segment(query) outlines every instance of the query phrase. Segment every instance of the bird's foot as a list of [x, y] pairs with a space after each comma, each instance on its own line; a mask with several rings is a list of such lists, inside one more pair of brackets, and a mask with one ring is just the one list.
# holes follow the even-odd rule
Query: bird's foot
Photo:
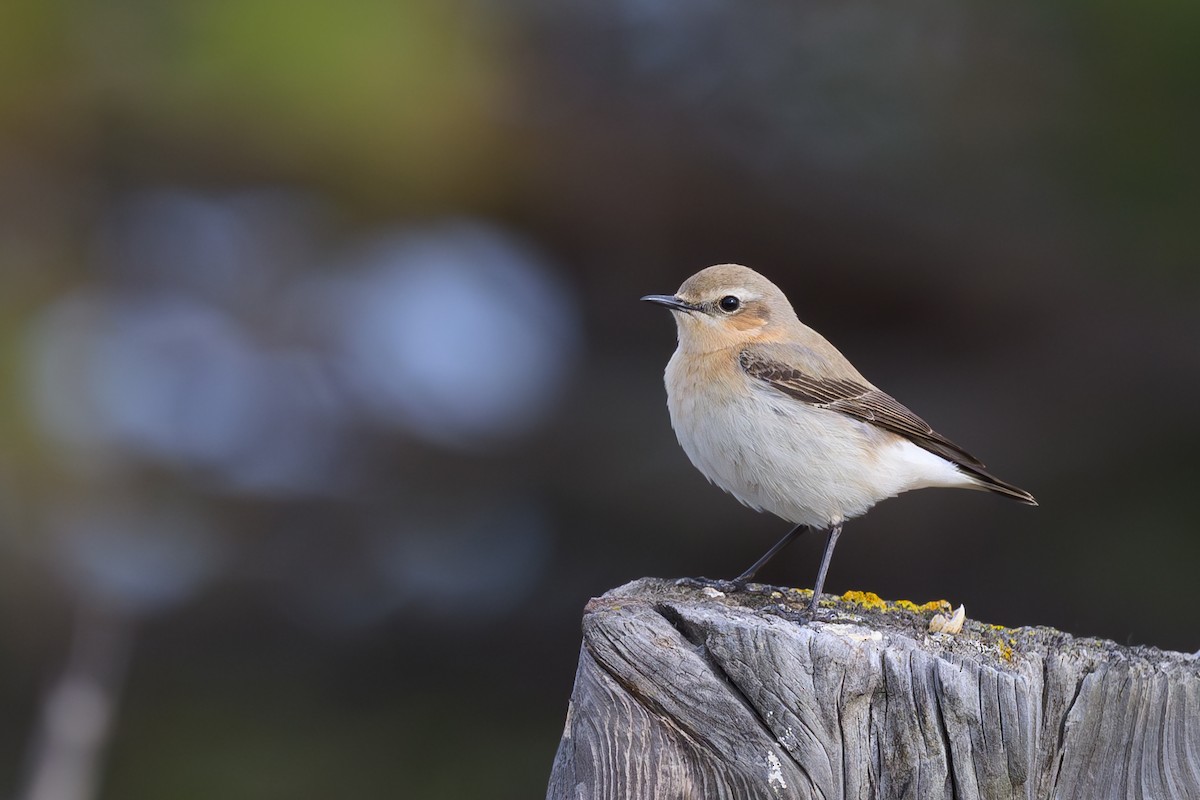
[[837, 621], [838, 616], [835, 610], [819, 608], [815, 610], [809, 607], [798, 608], [794, 606], [781, 604], [763, 607], [762, 612], [771, 614], [791, 622], [802, 625], [814, 622], [829, 623]]
[[831, 604], [826, 607], [822, 607], [819, 600], [815, 602], [804, 595], [812, 596], [809, 590], [790, 589], [783, 592], [789, 602], [764, 607], [762, 611], [799, 624], [806, 624], [812, 622], [832, 623], [844, 619], [838, 609]]

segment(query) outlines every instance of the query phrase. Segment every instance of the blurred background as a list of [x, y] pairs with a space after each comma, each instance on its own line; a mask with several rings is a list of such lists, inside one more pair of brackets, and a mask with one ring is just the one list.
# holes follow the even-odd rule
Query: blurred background
[[[521, 798], [541, 796], [563, 724], [586, 599], [639, 576], [736, 575], [787, 530], [784, 522], [748, 511], [703, 481], [673, 440], [660, 376], [675, 343], [669, 314], [639, 302], [714, 262], [747, 262], [782, 285], [803, 319], [831, 338], [869, 377], [1042, 502], [1036, 510], [975, 493], [922, 491], [886, 503], [848, 527], [826, 587], [965, 604], [971, 617], [1011, 626], [1034, 624], [1191, 652], [1200, 647], [1196, 496], [1200, 393], [1200, 5], [1179, 2], [809, 3], [714, 0], [300, 2], [7, 0], [0, 14], [0, 796], [23, 800], [384, 797]], [[763, 580], [806, 587], [815, 573], [821, 537], [810, 537], [771, 565]]]

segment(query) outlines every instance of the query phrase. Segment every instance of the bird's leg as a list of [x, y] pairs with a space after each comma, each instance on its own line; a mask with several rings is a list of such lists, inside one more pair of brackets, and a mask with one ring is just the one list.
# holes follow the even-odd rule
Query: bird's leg
[[799, 524], [793, 528], [750, 567], [732, 581], [736, 585], [743, 586], [752, 579], [757, 572], [763, 567], [776, 555], [805, 531], [809, 529], [807, 525]]
[[842, 523], [838, 522], [830, 530], [818, 574], [813, 590], [813, 594], [809, 608], [810, 615], [815, 615], [832, 555], [842, 528]]

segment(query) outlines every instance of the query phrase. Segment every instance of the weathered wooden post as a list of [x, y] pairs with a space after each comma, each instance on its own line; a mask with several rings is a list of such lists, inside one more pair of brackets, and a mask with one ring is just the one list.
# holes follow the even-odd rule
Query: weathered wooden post
[[1116, 798], [1200, 799], [1200, 657], [1079, 638], [1046, 628], [1005, 629], [969, 621], [958, 635], [928, 633], [932, 608], [886, 604], [871, 595], [831, 601], [817, 622], [798, 615], [810, 594], [794, 591], [726, 594], [643, 578], [590, 601], [583, 619], [583, 644], [566, 724], [550, 778], [548, 799], [629, 800], [796, 798], [1078, 798], [1085, 800]]

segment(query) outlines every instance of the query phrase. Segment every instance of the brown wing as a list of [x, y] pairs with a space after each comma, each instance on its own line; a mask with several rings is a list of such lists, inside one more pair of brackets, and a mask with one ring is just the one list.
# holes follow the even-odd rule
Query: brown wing
[[886, 393], [855, 380], [818, 378], [793, 367], [746, 350], [739, 355], [740, 366], [751, 376], [765, 382], [784, 394], [813, 406], [836, 411], [905, 437], [919, 446], [954, 463], [976, 470], [983, 470], [985, 465], [969, 453], [936, 432], [923, 420]]

